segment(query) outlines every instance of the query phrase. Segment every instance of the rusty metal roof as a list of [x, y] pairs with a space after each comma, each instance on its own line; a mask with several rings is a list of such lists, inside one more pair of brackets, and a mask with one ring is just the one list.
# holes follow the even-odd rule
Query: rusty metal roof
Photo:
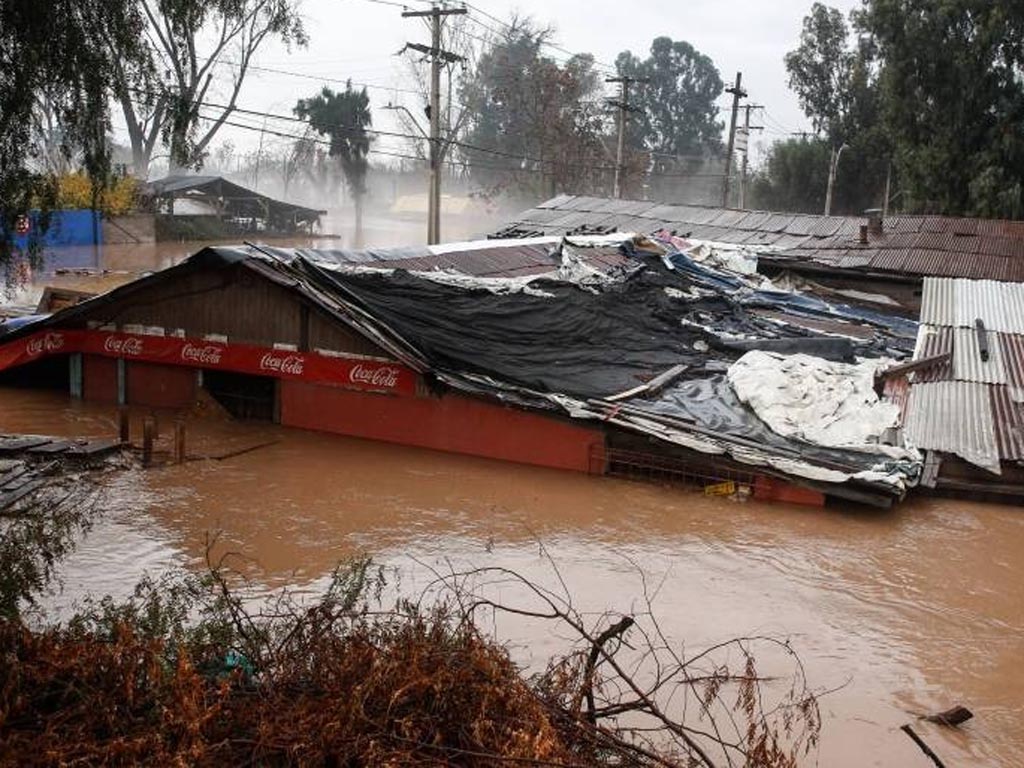
[[[905, 428], [908, 438], [920, 448], [952, 453], [995, 472], [999, 461], [1024, 461], [1024, 285], [986, 280], [930, 278], [924, 279], [919, 331], [914, 359], [923, 359], [951, 352], [952, 361], [915, 372], [905, 411]], [[982, 339], [988, 352], [982, 356]]]
[[516, 219], [494, 235], [500, 237], [573, 234], [580, 231], [593, 232], [630, 231], [649, 235], [663, 229], [700, 239], [747, 245], [753, 248], [772, 245], [759, 255], [763, 261], [790, 268], [827, 268], [913, 277], [933, 275], [1016, 282], [1024, 282], [1024, 222], [929, 216], [898, 215], [885, 219], [881, 234], [869, 233], [867, 245], [859, 242], [859, 231], [866, 218], [752, 211], [561, 195], [519, 215]]
[[955, 454], [974, 464], [999, 474], [1000, 456], [988, 385], [967, 382], [943, 381], [941, 382], [916, 383], [911, 387], [906, 408], [904, 430], [909, 442], [919, 448]]

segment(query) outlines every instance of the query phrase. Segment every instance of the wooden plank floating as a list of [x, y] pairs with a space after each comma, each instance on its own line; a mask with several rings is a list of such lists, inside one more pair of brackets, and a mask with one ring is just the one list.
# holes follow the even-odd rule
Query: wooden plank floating
[[0, 517], [21, 513], [15, 510], [18, 503], [58, 481], [63, 459], [73, 461], [100, 457], [120, 449], [120, 443], [116, 440], [101, 438], [72, 438], [36, 435], [0, 435], [0, 455], [18, 458], [0, 458]]
[[113, 451], [119, 447], [118, 441], [105, 438], [71, 438], [36, 435], [0, 435], [0, 456], [7, 456], [29, 454], [36, 454], [73, 457], [78, 456], [100, 456]]

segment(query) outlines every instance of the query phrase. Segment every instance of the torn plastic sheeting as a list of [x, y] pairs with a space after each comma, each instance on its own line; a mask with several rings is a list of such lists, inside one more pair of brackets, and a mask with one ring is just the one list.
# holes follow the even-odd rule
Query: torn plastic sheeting
[[892, 458], [913, 458], [910, 449], [882, 445], [880, 440], [885, 431], [899, 426], [899, 408], [894, 404], [881, 401], [874, 390], [874, 375], [887, 361], [874, 360], [853, 364], [831, 362], [807, 355], [782, 355], [751, 350], [731, 366], [727, 376], [739, 399], [748, 405], [777, 434], [832, 448], [844, 448], [883, 454]]
[[760, 351], [784, 355], [805, 354], [835, 362], [852, 362], [855, 358], [856, 346], [850, 338], [842, 337], [811, 337], [807, 338], [789, 338], [775, 339], [767, 338], [728, 340], [718, 342], [724, 348], [739, 352]]
[[[839, 473], [852, 478], [869, 479], [902, 488], [914, 483], [918, 473], [913, 466], [916, 454], [910, 454], [910, 464], [901, 467], [890, 455], [886, 447], [870, 446], [870, 450], [826, 447], [804, 442], [777, 434], [750, 409], [741, 402], [723, 374], [682, 382], [664, 391], [656, 399], [646, 400], [641, 397], [630, 399], [625, 404], [679, 421], [692, 422], [695, 428], [730, 441], [730, 454], [735, 450], [750, 450], [772, 456], [776, 461], [792, 461]], [[749, 444], [746, 448], [739, 445], [740, 441]]]
[[833, 304], [806, 294], [767, 290], [752, 291], [738, 299], [744, 306], [783, 310], [795, 314], [803, 314], [813, 317], [823, 317], [861, 322], [890, 332], [899, 338], [908, 340], [908, 349], [916, 338], [918, 325], [916, 321], [896, 316], [843, 304]]

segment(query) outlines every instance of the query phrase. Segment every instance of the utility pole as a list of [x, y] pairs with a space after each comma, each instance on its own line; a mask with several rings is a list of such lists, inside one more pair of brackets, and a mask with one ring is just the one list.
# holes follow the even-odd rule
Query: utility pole
[[722, 208], [728, 207], [730, 178], [737, 120], [740, 99], [746, 97], [747, 93], [741, 88], [742, 72], [737, 72], [735, 83], [733, 87], [724, 90], [733, 95], [730, 126], [725, 163], [725, 173], [723, 183]]
[[751, 105], [749, 104], [744, 106], [745, 114], [743, 132], [742, 134], [744, 139], [742, 149], [743, 156], [740, 181], [739, 208], [746, 209], [746, 195], [748, 164], [750, 133], [753, 130], [763, 130], [763, 126], [751, 126], [750, 121], [751, 111], [755, 109], [762, 109], [762, 105]]
[[616, 160], [613, 193], [615, 198], [622, 198], [622, 183], [625, 173], [624, 162], [627, 113], [641, 111], [636, 107], [629, 105], [629, 89], [632, 84], [645, 84], [650, 82], [649, 78], [635, 78], [627, 76], [605, 78], [605, 83], [620, 83], [620, 100], [608, 100], [609, 104], [618, 108], [619, 112]]
[[467, 13], [465, 8], [442, 8], [435, 4], [429, 11], [402, 11], [403, 18], [416, 17], [429, 18], [431, 27], [431, 44], [429, 48], [421, 44], [407, 43], [405, 47], [428, 54], [431, 64], [431, 84], [430, 101], [428, 109], [430, 122], [429, 149], [430, 170], [427, 244], [437, 244], [440, 240], [441, 178], [442, 164], [446, 148], [442, 143], [440, 133], [440, 75], [442, 62], [451, 63], [463, 61], [463, 57], [441, 49], [441, 27], [443, 18], [452, 15], [463, 15]]
[[830, 163], [825, 202], [824, 215], [831, 215], [834, 185], [838, 167], [839, 160], [844, 149], [848, 148], [845, 142], [836, 150], [833, 144], [830, 157]]

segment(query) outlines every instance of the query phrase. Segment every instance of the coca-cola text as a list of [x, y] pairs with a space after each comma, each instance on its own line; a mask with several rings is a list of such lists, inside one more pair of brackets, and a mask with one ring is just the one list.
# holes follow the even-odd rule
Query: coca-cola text
[[352, 383], [379, 388], [391, 389], [397, 387], [400, 371], [397, 367], [385, 365], [373, 367], [358, 363], [350, 371], [349, 378]]

